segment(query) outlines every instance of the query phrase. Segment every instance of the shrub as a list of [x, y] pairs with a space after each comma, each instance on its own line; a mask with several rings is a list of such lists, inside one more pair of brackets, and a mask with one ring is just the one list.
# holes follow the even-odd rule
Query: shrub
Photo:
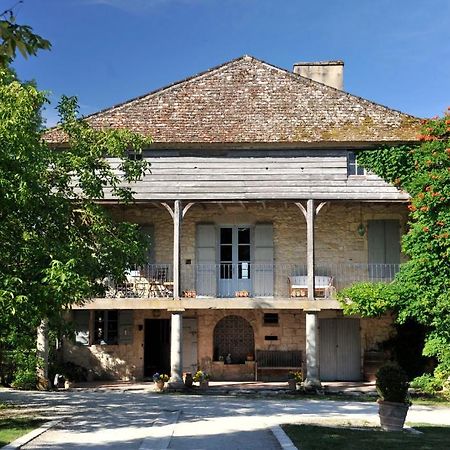
[[394, 363], [387, 363], [378, 370], [376, 376], [376, 388], [381, 400], [400, 403], [409, 403], [408, 394], [408, 385], [409, 387], [407, 376], [404, 370], [398, 365]]
[[11, 384], [12, 387], [16, 389], [27, 390], [32, 390], [36, 389], [37, 379], [36, 373], [36, 369], [31, 370], [28, 368], [20, 369], [16, 371], [13, 382]]
[[411, 387], [425, 394], [434, 395], [439, 391], [442, 391], [443, 387], [443, 380], [436, 378], [430, 374], [425, 374], [415, 378], [411, 383]]

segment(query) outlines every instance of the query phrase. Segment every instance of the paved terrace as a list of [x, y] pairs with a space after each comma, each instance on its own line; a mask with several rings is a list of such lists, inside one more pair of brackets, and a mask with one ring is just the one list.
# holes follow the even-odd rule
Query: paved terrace
[[[270, 430], [275, 426], [287, 423], [333, 423], [344, 421], [359, 423], [377, 424], [377, 404], [373, 402], [339, 401], [314, 400], [284, 395], [285, 383], [212, 383], [207, 396], [199, 395], [197, 391], [190, 395], [171, 393], [158, 394], [154, 392], [152, 383], [114, 383], [108, 384], [84, 385], [69, 391], [47, 392], [29, 392], [0, 389], [0, 402], [11, 401], [24, 407], [36, 408], [47, 418], [66, 418], [61, 423], [22, 448], [29, 449], [78, 449], [109, 450], [134, 449], [138, 450], [159, 449], [280, 449], [280, 445]], [[413, 405], [408, 414], [407, 421], [450, 425], [450, 409]], [[354, 389], [373, 390], [373, 386], [359, 385], [347, 385], [347, 393]], [[229, 395], [241, 391], [253, 393], [267, 393], [262, 397], [251, 395]]]

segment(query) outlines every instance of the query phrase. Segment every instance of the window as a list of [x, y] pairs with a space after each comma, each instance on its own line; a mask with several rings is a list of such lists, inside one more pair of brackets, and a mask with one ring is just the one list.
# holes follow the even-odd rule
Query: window
[[279, 317], [277, 313], [265, 313], [264, 316], [264, 325], [278, 325], [279, 321]]
[[99, 310], [95, 311], [94, 334], [94, 343], [104, 345], [114, 345], [118, 344], [118, 310]]
[[347, 157], [347, 172], [349, 176], [352, 175], [366, 175], [367, 173], [365, 168], [361, 166], [359, 166], [357, 160], [356, 156], [354, 152], [348, 152]]

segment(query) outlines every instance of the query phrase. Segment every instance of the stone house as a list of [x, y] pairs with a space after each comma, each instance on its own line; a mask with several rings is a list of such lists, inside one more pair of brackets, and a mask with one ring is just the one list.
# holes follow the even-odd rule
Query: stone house
[[[343, 316], [335, 292], [357, 280], [391, 280], [401, 263], [400, 238], [406, 228], [408, 195], [359, 167], [353, 151], [415, 141], [419, 125], [418, 119], [343, 91], [343, 62], [296, 63], [292, 73], [246, 55], [190, 78], [89, 116], [86, 120], [95, 128], [126, 128], [153, 136], [154, 144], [142, 154], [151, 161], [151, 172], [134, 187], [136, 201], [132, 206], [118, 206], [112, 198], [106, 198], [113, 216], [140, 224], [153, 241], [146, 266], [131, 269], [125, 284], [110, 282], [106, 298], [94, 298], [81, 307], [74, 306], [72, 313], [77, 329], [76, 343], [64, 343], [64, 357], [101, 375], [119, 379], [143, 379], [158, 371], [172, 374], [172, 382], [179, 382], [183, 372], [195, 372], [199, 367], [218, 380], [244, 380], [285, 378], [289, 369], [302, 368], [312, 383], [322, 380], [360, 380], [369, 369], [368, 355], [392, 334], [392, 318], [367, 319]], [[46, 135], [50, 141], [61, 142], [62, 137], [56, 128]]]

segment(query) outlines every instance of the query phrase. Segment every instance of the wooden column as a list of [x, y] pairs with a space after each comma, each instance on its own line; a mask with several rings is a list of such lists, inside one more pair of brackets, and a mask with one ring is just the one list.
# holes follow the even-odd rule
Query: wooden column
[[181, 228], [182, 216], [181, 201], [176, 199], [174, 203], [173, 216], [174, 235], [173, 246], [173, 293], [174, 299], [177, 300], [180, 298], [180, 242]]
[[307, 202], [307, 212], [306, 216], [307, 228], [307, 276], [308, 296], [308, 300], [314, 300], [315, 288], [315, 261], [314, 238], [314, 229], [315, 215], [316, 213], [313, 199], [309, 199]]

